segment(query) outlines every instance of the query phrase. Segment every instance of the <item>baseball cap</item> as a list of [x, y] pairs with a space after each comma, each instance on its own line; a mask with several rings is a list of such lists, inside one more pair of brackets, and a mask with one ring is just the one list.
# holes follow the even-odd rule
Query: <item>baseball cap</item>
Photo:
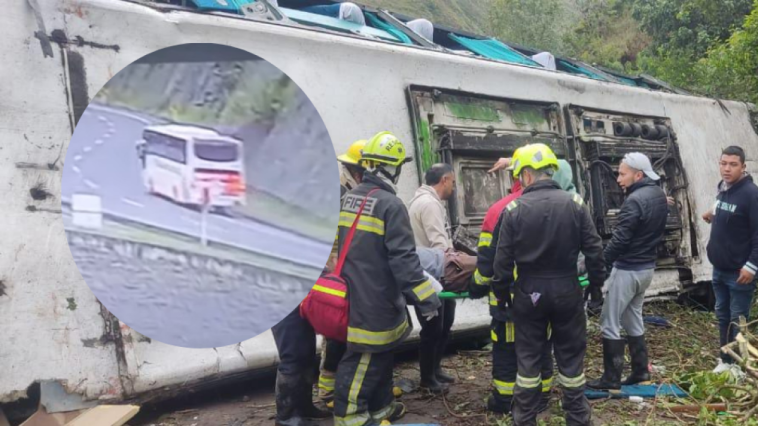
[[645, 175], [654, 180], [659, 180], [660, 176], [656, 173], [653, 170], [652, 164], [647, 156], [641, 153], [637, 152], [633, 152], [625, 155], [622, 161], [632, 168], [638, 170], [642, 171]]

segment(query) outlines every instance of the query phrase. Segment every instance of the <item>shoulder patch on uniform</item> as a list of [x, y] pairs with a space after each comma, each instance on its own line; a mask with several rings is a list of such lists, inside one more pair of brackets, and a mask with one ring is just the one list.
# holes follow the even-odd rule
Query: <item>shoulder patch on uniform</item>
[[572, 198], [574, 202], [581, 206], [584, 204], [584, 200], [582, 198], [579, 194], [573, 194]]
[[509, 212], [516, 208], [518, 205], [517, 200], [513, 200], [515, 201], [511, 201], [506, 207], [506, 208]]

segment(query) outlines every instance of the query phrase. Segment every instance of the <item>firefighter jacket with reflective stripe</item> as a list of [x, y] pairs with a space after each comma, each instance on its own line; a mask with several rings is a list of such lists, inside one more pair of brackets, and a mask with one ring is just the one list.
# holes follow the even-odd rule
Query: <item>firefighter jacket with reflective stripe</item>
[[[338, 252], [339, 228], [335, 237], [335, 238], [330, 256], [330, 258], [332, 257], [336, 257]], [[341, 185], [340, 188], [341, 195], [340, 196], [340, 204], [341, 206], [349, 190], [345, 185]]]
[[499, 221], [501, 214], [507, 205], [521, 196], [523, 191], [518, 181], [514, 185], [512, 193], [498, 201], [489, 208], [485, 216], [480, 234], [477, 251], [477, 267], [469, 292], [472, 298], [480, 298], [488, 295], [491, 316], [496, 320], [505, 322], [509, 319], [506, 312], [498, 306], [498, 301], [491, 285], [494, 272], [494, 260], [500, 226]]
[[589, 277], [590, 285], [602, 286], [605, 278], [605, 268], [602, 251], [602, 243], [591, 217], [589, 210], [580, 196], [561, 190], [558, 184], [552, 180], [540, 180], [525, 189], [521, 197], [507, 205], [501, 216], [501, 226], [495, 255], [493, 285], [498, 296], [498, 289], [509, 289], [514, 280], [514, 265], [517, 266], [519, 279], [530, 277], [559, 278], [563, 277], [577, 279], [577, 260], [580, 250], [584, 255]]
[[367, 173], [359, 186], [348, 193], [342, 205], [339, 224], [339, 251], [345, 249], [343, 245], [348, 232], [367, 193], [373, 189], [380, 188], [368, 198], [359, 222], [341, 274], [347, 282], [350, 307], [347, 341], [348, 349], [352, 351], [373, 353], [391, 350], [402, 342], [412, 330], [406, 303], [415, 304], [424, 314], [438, 309], [441, 304], [430, 280], [426, 279], [417, 254], [409, 217], [406, 207], [389, 186], [378, 178]]

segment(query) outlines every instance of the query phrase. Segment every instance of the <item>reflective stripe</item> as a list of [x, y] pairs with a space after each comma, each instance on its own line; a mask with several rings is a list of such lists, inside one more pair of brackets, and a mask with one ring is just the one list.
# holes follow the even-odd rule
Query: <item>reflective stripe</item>
[[552, 386], [553, 378], [551, 377], [552, 378], [544, 379], [542, 381], [542, 392], [550, 392], [551, 386]]
[[347, 415], [343, 417], [334, 416], [334, 426], [360, 426], [364, 425], [369, 422], [370, 418], [368, 413], [364, 412], [364, 413], [357, 414]]
[[550, 340], [552, 333], [552, 328], [550, 323], [548, 323], [547, 332], [547, 339]]
[[753, 274], [757, 274], [756, 273], [757, 268], [751, 262], [747, 262], [744, 266], [745, 270], [746, 269]]
[[353, 327], [348, 327], [348, 332], [347, 341], [351, 343], [374, 345], [383, 345], [391, 343], [399, 339], [407, 329], [408, 325], [407, 319], [393, 330], [375, 332]]
[[493, 379], [493, 384], [499, 395], [513, 395], [514, 388], [515, 384], [514, 382], [506, 382]]
[[[357, 227], [357, 229], [368, 232], [384, 235], [385, 224], [382, 220], [375, 218], [361, 215]], [[355, 220], [357, 214], [348, 212], [341, 212], [340, 215], [339, 226], [350, 228]]]
[[371, 353], [363, 353], [357, 367], [356, 372], [350, 387], [348, 397], [348, 405], [346, 411], [347, 415], [356, 413], [357, 409], [357, 401], [363, 381], [365, 377], [371, 357]]
[[489, 304], [492, 306], [497, 306], [498, 304], [498, 302], [494, 292], [490, 291], [489, 294]]
[[317, 284], [313, 286], [313, 290], [325, 293], [343, 298], [345, 298], [346, 294], [344, 291], [328, 288]]
[[381, 409], [370, 413], [371, 418], [376, 422], [380, 422], [383, 420], [387, 419], [394, 409], [395, 405], [394, 402]]
[[488, 232], [481, 232], [479, 237], [478, 246], [479, 247], [488, 247], [491, 245], [492, 239], [492, 234]]
[[505, 339], [507, 343], [511, 343], [515, 342], [515, 330], [513, 321], [509, 321], [505, 323], [505, 334], [506, 338]]
[[508, 211], [511, 211], [517, 207], [517, 205], [518, 205], [516, 200], [512, 201], [506, 206], [506, 207]]
[[415, 293], [419, 300], [419, 301], [423, 301], [434, 293], [434, 289], [432, 285], [430, 280], [426, 280], [421, 284], [412, 289], [414, 293]]
[[498, 337], [495, 331], [496, 330], [491, 330], [491, 339], [493, 342], [497, 342], [498, 341]]
[[563, 386], [567, 388], [576, 388], [584, 386], [586, 381], [583, 373], [576, 377], [570, 378], [559, 373], [558, 376], [558, 382]]
[[489, 277], [483, 277], [477, 268], [474, 273], [474, 278], [475, 284], [480, 285], [487, 285], [493, 280]]
[[319, 379], [318, 387], [326, 391], [332, 391], [334, 390], [335, 382], [335, 378], [333, 377], [328, 377], [321, 375]]
[[517, 374], [516, 380], [516, 384], [520, 387], [525, 388], [539, 388], [541, 384], [541, 375], [533, 378], [526, 378]]
[[580, 195], [575, 193], [572, 198], [574, 202], [581, 206], [585, 203], [584, 202]]

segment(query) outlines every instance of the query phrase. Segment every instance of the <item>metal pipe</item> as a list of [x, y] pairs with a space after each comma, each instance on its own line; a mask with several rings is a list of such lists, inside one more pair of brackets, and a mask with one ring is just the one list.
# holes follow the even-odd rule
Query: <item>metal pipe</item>
[[654, 125], [643, 124], [641, 128], [641, 136], [645, 139], [650, 140], [654, 140], [658, 138], [659, 136], [659, 132], [656, 126]]

